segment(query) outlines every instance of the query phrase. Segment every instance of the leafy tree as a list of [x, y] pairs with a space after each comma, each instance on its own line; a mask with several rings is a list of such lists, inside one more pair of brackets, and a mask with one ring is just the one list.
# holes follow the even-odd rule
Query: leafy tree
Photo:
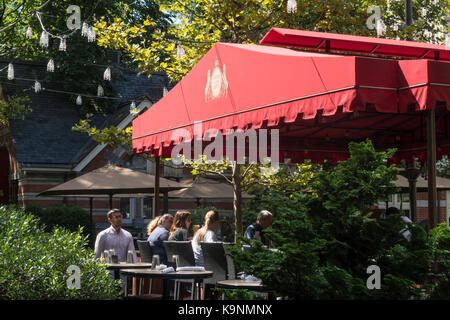
[[437, 173], [437, 175], [446, 178], [450, 178], [450, 160], [449, 160], [447, 155], [444, 155], [441, 160], [437, 161], [436, 167]]
[[243, 235], [242, 206], [242, 192], [250, 190], [253, 187], [264, 187], [281, 190], [286, 188], [288, 190], [298, 190], [298, 188], [306, 188], [307, 182], [313, 177], [312, 167], [309, 163], [298, 165], [296, 171], [290, 172], [288, 168], [282, 168], [275, 172], [269, 172], [270, 168], [270, 164], [255, 163], [244, 165], [234, 161], [230, 161], [224, 158], [220, 161], [209, 160], [203, 155], [197, 159], [191, 160], [183, 159], [184, 165], [192, 169], [192, 174], [197, 175], [214, 176], [218, 176], [222, 178], [228, 183], [233, 186], [233, 207], [235, 226], [235, 240], [239, 235]]
[[[81, 235], [81, 230], [72, 233], [60, 227], [53, 229], [52, 233], [45, 232], [44, 227], [39, 225], [39, 220], [33, 216], [26, 213], [23, 208], [2, 206], [0, 210], [0, 250], [2, 259], [0, 259], [0, 298], [5, 299], [37, 300], [64, 299], [118, 299], [121, 295], [119, 282], [110, 278], [106, 265], [95, 259], [95, 255], [92, 249], [86, 249], [87, 239]], [[70, 288], [67, 284], [70, 275], [67, 270], [72, 265], [80, 268], [80, 289]]]
[[[394, 181], [397, 171], [394, 166], [387, 166], [387, 160], [392, 157], [394, 150], [383, 152], [376, 152], [371, 141], [349, 144], [350, 158], [329, 169], [318, 172], [308, 183], [312, 193], [285, 192], [269, 190], [250, 202], [248, 210], [254, 212], [264, 209], [270, 210], [274, 215], [273, 225], [266, 231], [266, 238], [270, 239], [278, 251], [274, 251], [264, 248], [260, 242], [242, 239], [250, 244], [254, 250], [252, 254], [237, 248], [232, 253], [237, 269], [261, 278], [266, 285], [277, 291], [280, 295], [300, 299], [418, 299], [430, 298], [429, 293], [434, 287], [428, 275], [429, 266], [434, 263], [433, 246], [422, 227], [406, 223], [398, 215], [381, 220], [371, 219], [370, 206], [385, 199], [389, 194], [396, 192]], [[365, 284], [369, 276], [366, 268], [371, 265], [378, 265], [381, 270], [381, 290], [369, 290]], [[401, 234], [406, 228], [412, 232], [412, 242], [406, 241]], [[441, 240], [442, 247], [445, 241]]]
[[[96, 16], [119, 17], [128, 23], [139, 24], [145, 19], [151, 19], [163, 30], [166, 23], [165, 16], [154, 1], [140, 1], [136, 2], [131, 0], [117, 1], [110, 0], [89, 2], [78, 0], [47, 1], [43, 2], [36, 0], [27, 1], [23, 0], [16, 1], [8, 0], [0, 3], [0, 54], [6, 61], [29, 60], [46, 63], [53, 58], [55, 65], [55, 72], [45, 74], [44, 79], [38, 79], [48, 89], [60, 90], [88, 94], [95, 97], [97, 93], [97, 88], [100, 83], [104, 89], [105, 96], [117, 96], [109, 82], [103, 80], [103, 73], [107, 65], [112, 65], [110, 51], [98, 46], [95, 42], [88, 42], [86, 38], [82, 36], [80, 30], [68, 30], [67, 21], [70, 15], [67, 11], [69, 6], [76, 5], [80, 7], [81, 13], [81, 21], [92, 24]], [[111, 112], [111, 100], [105, 99], [83, 99], [83, 105], [80, 109], [82, 114], [89, 112]], [[50, 37], [48, 48], [42, 48], [39, 43], [43, 26], [52, 35], [66, 38], [67, 51], [59, 51], [60, 40]], [[120, 63], [132, 69], [136, 67], [133, 61], [124, 57]], [[33, 34], [31, 39], [27, 39], [26, 32], [28, 27], [32, 28]], [[40, 20], [36, 17], [36, 12], [39, 12]], [[23, 92], [15, 95], [24, 96]], [[72, 96], [74, 102], [77, 96]], [[31, 81], [29, 86], [34, 85]], [[29, 78], [33, 78], [30, 74]]]
[[[432, 1], [428, 0], [414, 0], [414, 24], [410, 26], [405, 25], [404, 1], [371, 0], [367, 1], [347, 0], [319, 1], [297, 0], [298, 9], [295, 14], [287, 13], [285, 0], [242, 0], [238, 1], [228, 0], [217, 2], [205, 0], [158, 0], [161, 9], [172, 17], [173, 23], [165, 30], [160, 29], [153, 20], [144, 21], [143, 25], [134, 25], [117, 18], [111, 21], [103, 17], [96, 26], [99, 36], [98, 43], [102, 46], [123, 50], [136, 60], [140, 69], [147, 71], [165, 71], [174, 79], [178, 80], [193, 67], [198, 60], [218, 41], [240, 43], [258, 43], [266, 32], [272, 27], [288, 28], [359, 35], [376, 35], [376, 31], [367, 28], [367, 20], [375, 21], [371, 16], [374, 11], [367, 11], [371, 5], [380, 6], [381, 17], [387, 26], [386, 38], [413, 39], [420, 41], [442, 42], [448, 7], [447, 0]], [[136, 45], [136, 39], [140, 39], [150, 32], [153, 37]], [[185, 56], [180, 59], [177, 49], [179, 45], [185, 50]]]

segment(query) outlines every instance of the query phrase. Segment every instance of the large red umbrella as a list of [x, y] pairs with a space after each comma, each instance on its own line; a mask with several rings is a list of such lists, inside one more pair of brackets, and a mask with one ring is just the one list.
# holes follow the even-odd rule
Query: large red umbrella
[[[438, 142], [437, 154], [450, 152], [450, 140], [447, 133], [448, 115], [446, 108], [450, 101], [450, 63], [425, 59], [409, 60], [388, 59], [375, 57], [302, 52], [290, 49], [265, 46], [217, 43], [177, 85], [161, 100], [133, 121], [133, 148], [135, 153], [148, 152], [154, 156], [170, 156], [172, 148], [182, 141], [180, 132], [185, 136], [203, 136], [206, 132], [214, 134], [214, 130], [241, 129], [279, 129], [280, 157], [300, 161], [306, 158], [319, 162], [325, 159], [338, 160], [347, 158], [347, 146], [349, 141], [357, 141], [370, 137], [377, 148], [397, 147], [396, 161], [414, 157], [424, 160], [428, 156], [430, 204], [430, 225], [435, 225], [435, 186], [436, 138]], [[380, 53], [421, 58], [436, 57], [449, 58], [444, 46], [420, 44], [404, 41], [384, 40], [362, 37], [323, 34], [308, 32], [317, 38], [318, 44], [325, 43], [324, 49], [377, 54], [379, 48]], [[311, 40], [296, 35], [291, 35], [280, 45], [289, 46], [308, 47]], [[432, 152], [427, 152], [427, 140]], [[438, 122], [434, 124], [436, 113]]]

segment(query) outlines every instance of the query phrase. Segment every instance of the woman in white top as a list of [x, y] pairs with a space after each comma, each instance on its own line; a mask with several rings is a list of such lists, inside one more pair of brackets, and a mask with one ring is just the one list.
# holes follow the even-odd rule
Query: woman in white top
[[200, 242], [213, 242], [217, 241], [215, 232], [220, 224], [218, 211], [211, 210], [206, 213], [205, 218], [205, 225], [196, 232], [192, 241], [192, 244], [196, 266], [204, 266], [204, 261], [201, 247]]

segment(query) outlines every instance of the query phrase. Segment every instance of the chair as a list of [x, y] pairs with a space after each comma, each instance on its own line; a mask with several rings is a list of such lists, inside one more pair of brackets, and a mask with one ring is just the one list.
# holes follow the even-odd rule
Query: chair
[[[136, 240], [137, 244], [140, 254], [141, 262], [145, 262], [150, 263], [152, 262], [152, 251], [148, 241], [144, 240]], [[141, 294], [142, 283], [142, 279], [140, 277], [139, 279], [139, 294]], [[152, 283], [153, 285], [152, 279], [150, 279], [149, 288], [149, 293], [153, 292], [152, 291]]]
[[169, 262], [174, 263], [173, 256], [178, 254], [179, 258], [179, 267], [186, 266], [195, 266], [195, 261], [192, 246], [190, 241], [164, 241], [163, 244], [164, 248], [165, 248], [168, 259]]
[[206, 287], [215, 286], [218, 281], [226, 280], [231, 279], [235, 279], [234, 265], [232, 261], [231, 257], [226, 255], [227, 247], [233, 244], [225, 244], [221, 242], [201, 242], [201, 246], [204, 260], [204, 266], [206, 270], [213, 271], [214, 273], [212, 278], [205, 279], [203, 283], [203, 297], [204, 299], [205, 291]]
[[[195, 266], [195, 261], [192, 246], [190, 241], [164, 241], [163, 244], [167, 255], [168, 261], [175, 268], [177, 267], [173, 258], [174, 254], [175, 255], [179, 256], [178, 267], [189, 266]], [[175, 283], [176, 292], [174, 293], [175, 299], [179, 298], [180, 293], [179, 290], [179, 283], [190, 283], [192, 288], [191, 299], [195, 298], [194, 297], [194, 281], [188, 280], [176, 280]]]
[[151, 263], [152, 261], [152, 251], [148, 241], [144, 240], [137, 240], [137, 242], [138, 248], [140, 252], [141, 262], [146, 262]]

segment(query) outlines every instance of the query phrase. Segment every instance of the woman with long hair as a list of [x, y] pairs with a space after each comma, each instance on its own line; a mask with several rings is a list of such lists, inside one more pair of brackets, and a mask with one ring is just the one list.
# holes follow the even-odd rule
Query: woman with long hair
[[158, 226], [158, 223], [161, 217], [161, 214], [160, 216], [156, 216], [155, 218], [151, 220], [147, 227], [147, 235], [150, 235], [154, 229]]
[[215, 232], [219, 226], [220, 222], [219, 215], [217, 211], [211, 210], [206, 213], [205, 218], [205, 225], [196, 232], [192, 241], [193, 253], [194, 251], [195, 264], [198, 266], [204, 266], [204, 261], [201, 247], [200, 242], [216, 242], [217, 240]]
[[191, 224], [191, 213], [188, 211], [184, 210], [180, 210], [176, 212], [172, 226], [170, 231], [169, 238], [170, 241], [187, 241], [188, 239], [188, 230]]

